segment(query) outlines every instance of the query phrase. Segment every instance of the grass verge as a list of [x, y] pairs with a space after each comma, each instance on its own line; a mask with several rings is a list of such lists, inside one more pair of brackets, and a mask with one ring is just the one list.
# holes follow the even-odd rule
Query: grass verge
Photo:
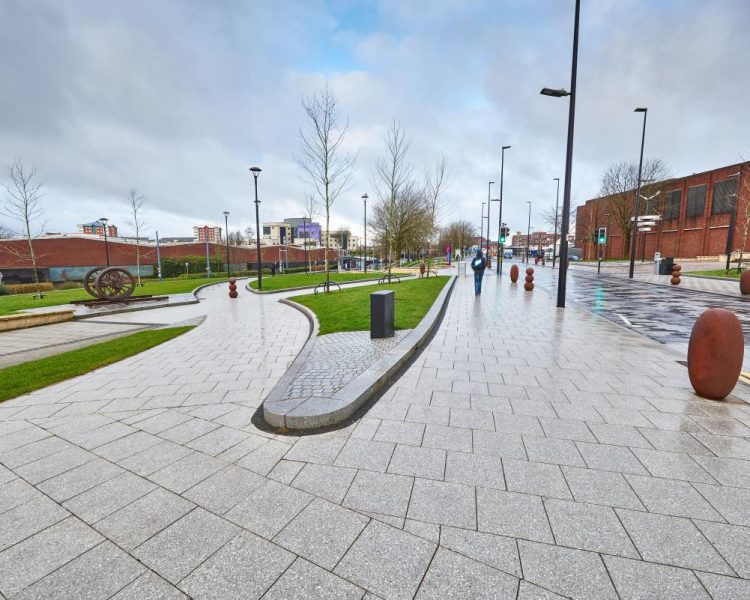
[[291, 299], [305, 306], [316, 314], [320, 327], [319, 335], [323, 335], [338, 332], [370, 330], [370, 292], [387, 289], [395, 291], [395, 329], [409, 329], [415, 327], [428, 311], [450, 277], [441, 276], [432, 278], [408, 280], [397, 283], [356, 287], [326, 294], [296, 296]]
[[736, 268], [731, 268], [728, 274], [725, 269], [691, 271], [683, 271], [681, 275], [692, 275], [704, 277], [710, 277], [728, 279], [740, 279], [741, 272], [737, 272]]
[[[309, 286], [314, 286], [325, 281], [325, 272], [316, 272], [311, 274], [300, 273], [284, 274], [274, 276], [264, 275], [262, 281], [262, 291], [278, 291], [293, 288]], [[361, 273], [331, 273], [330, 278], [332, 282], [341, 283], [371, 279], [376, 279], [382, 276], [383, 272], [368, 272], [367, 274]], [[254, 289], [257, 289], [257, 278], [252, 278], [249, 285]]]
[[81, 375], [139, 353], [172, 339], [188, 331], [194, 327], [187, 326], [148, 330], [52, 356], [0, 369], [0, 402], [4, 401], [65, 380]]
[[[8, 315], [20, 310], [52, 306], [63, 305], [75, 300], [83, 300], [94, 299], [83, 289], [75, 289], [71, 290], [57, 290], [44, 293], [45, 297], [41, 299], [34, 299], [32, 294], [24, 294], [0, 296], [0, 315]], [[148, 295], [165, 295], [191, 292], [198, 287], [205, 284], [226, 281], [226, 278], [206, 278], [202, 279], [167, 279], [162, 281], [154, 280], [143, 280], [143, 285], [135, 289], [134, 296]]]

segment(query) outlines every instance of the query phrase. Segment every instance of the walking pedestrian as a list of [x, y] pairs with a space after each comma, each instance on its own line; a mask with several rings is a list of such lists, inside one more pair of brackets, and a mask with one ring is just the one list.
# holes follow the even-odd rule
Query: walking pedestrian
[[486, 261], [480, 248], [471, 263], [471, 266], [474, 272], [475, 295], [480, 295], [481, 293], [482, 280], [486, 266]]

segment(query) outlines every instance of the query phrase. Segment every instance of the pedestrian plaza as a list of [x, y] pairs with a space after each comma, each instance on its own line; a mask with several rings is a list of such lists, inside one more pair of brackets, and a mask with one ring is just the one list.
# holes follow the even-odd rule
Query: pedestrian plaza
[[545, 289], [552, 269], [537, 269], [537, 287], [533, 292], [487, 271], [481, 296], [475, 297], [471, 276], [457, 280], [441, 323], [428, 345], [381, 396], [340, 427], [301, 436], [265, 426], [258, 408], [307, 340], [309, 325], [304, 314], [276, 300], [294, 293], [258, 296], [241, 289], [238, 301], [229, 301], [224, 285], [202, 289], [200, 304], [118, 315], [120, 323], [176, 323], [206, 315], [204, 323], [177, 339], [97, 371], [0, 404], [0, 598], [114, 599], [177, 598], [475, 599], [636, 598], [724, 600], [750, 598], [750, 413], [748, 388], [742, 384], [723, 402], [704, 400], [693, 394], [682, 354], [573, 304], [557, 310], [554, 295]]

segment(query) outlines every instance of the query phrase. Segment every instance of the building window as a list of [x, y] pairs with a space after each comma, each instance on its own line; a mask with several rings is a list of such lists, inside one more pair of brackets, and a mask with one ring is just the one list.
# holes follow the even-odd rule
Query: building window
[[713, 187], [712, 202], [712, 206], [711, 215], [731, 213], [733, 208], [737, 190], [737, 178], [731, 178], [725, 180], [716, 182]]
[[263, 235], [270, 235], [271, 233], [271, 227], [269, 226], [263, 226]]
[[707, 185], [700, 185], [699, 186], [695, 186], [688, 189], [686, 212], [686, 218], [699, 217], [704, 214]]
[[681, 207], [682, 194], [682, 190], [675, 190], [667, 193], [665, 199], [663, 219], [665, 220], [670, 220], [679, 219]]

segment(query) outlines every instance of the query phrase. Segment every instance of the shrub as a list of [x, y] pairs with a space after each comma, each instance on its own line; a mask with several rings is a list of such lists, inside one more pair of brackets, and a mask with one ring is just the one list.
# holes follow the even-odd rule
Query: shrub
[[10, 292], [9, 291], [6, 286], [2, 285], [0, 285], [0, 296], [9, 295]]
[[8, 284], [4, 286], [8, 291], [9, 294], [14, 294], [35, 293], [39, 288], [42, 292], [55, 290], [53, 284], [49, 282], [40, 282], [38, 285], [34, 283], [18, 284]]
[[83, 284], [81, 282], [71, 281], [66, 281], [57, 285], [56, 284], [56, 289], [60, 290], [64, 290], [79, 289], [83, 288]]

